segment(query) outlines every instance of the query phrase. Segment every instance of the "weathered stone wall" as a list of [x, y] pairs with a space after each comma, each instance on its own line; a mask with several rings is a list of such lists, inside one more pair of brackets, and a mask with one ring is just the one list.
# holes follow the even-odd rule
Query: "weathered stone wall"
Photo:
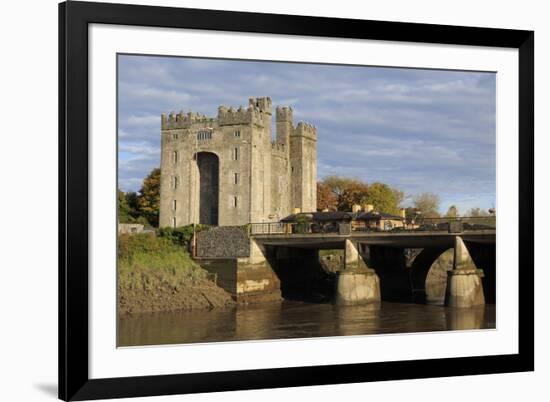
[[212, 274], [216, 274], [216, 284], [230, 294], [235, 300], [237, 295], [237, 282], [238, 260], [237, 258], [218, 259], [201, 259], [199, 262], [201, 267], [205, 269]]
[[267, 261], [254, 264], [250, 263], [247, 258], [228, 258], [224, 259], [206, 259], [200, 260], [200, 265], [211, 273], [216, 275], [217, 281], [217, 285], [222, 288], [231, 295], [234, 300], [240, 303], [252, 303], [270, 301], [281, 300], [280, 280]]
[[238, 226], [222, 226], [212, 228], [206, 231], [197, 232], [196, 251], [196, 258], [231, 258], [248, 257], [250, 254], [250, 240], [248, 236], [246, 227]]
[[118, 232], [119, 234], [123, 234], [130, 233], [130, 234], [143, 232], [144, 226], [143, 224], [125, 223], [119, 223], [118, 226]]
[[281, 282], [269, 263], [266, 261], [262, 263], [252, 264], [239, 260], [237, 267], [236, 298], [237, 302], [252, 303], [281, 300]]
[[290, 155], [291, 175], [292, 208], [300, 208], [302, 212], [316, 212], [316, 197], [317, 167], [317, 132], [315, 127], [300, 121], [290, 137]]
[[[273, 220], [279, 220], [291, 214], [292, 210], [290, 204], [290, 170], [288, 158], [288, 154], [285, 152], [272, 151], [272, 184], [271, 189]], [[281, 191], [281, 189], [288, 189], [285, 191]]]

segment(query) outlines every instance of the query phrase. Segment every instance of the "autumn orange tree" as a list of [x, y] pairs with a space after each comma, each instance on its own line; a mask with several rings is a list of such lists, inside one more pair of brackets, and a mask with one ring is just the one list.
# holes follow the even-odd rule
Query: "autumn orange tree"
[[337, 210], [337, 197], [331, 189], [326, 183], [322, 182], [317, 182], [317, 210], [321, 211], [326, 209], [331, 210]]
[[337, 199], [341, 196], [345, 189], [352, 185], [365, 184], [360, 180], [356, 178], [347, 177], [335, 175], [331, 175], [326, 177], [322, 181], [322, 183], [327, 186]]
[[354, 204], [362, 205], [367, 204], [372, 204], [375, 210], [388, 213], [397, 214], [404, 197], [403, 192], [388, 185], [380, 182], [375, 182], [369, 185], [365, 182], [359, 179], [332, 175], [317, 183], [317, 209], [322, 210], [326, 208], [330, 210], [351, 211]]
[[338, 198], [338, 210], [345, 211], [351, 211], [354, 204], [362, 205], [367, 203], [369, 187], [366, 183], [356, 182], [351, 182], [346, 186], [341, 194]]

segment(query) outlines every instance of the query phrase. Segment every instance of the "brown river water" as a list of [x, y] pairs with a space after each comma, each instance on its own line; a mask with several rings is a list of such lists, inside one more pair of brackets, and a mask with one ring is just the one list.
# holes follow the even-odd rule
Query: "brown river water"
[[312, 303], [285, 300], [281, 302], [234, 307], [226, 309], [134, 314], [118, 318], [118, 346], [156, 345], [272, 339], [281, 339], [376, 334], [479, 329], [490, 329], [496, 327], [496, 306], [491, 304], [472, 308], [462, 309], [431, 305], [383, 302], [378, 306], [351, 306], [341, 307], [328, 303]]

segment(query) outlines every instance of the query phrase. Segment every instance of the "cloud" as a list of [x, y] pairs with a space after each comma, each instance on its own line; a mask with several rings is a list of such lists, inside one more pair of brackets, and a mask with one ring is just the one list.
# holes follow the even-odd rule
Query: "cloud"
[[139, 116], [132, 115], [128, 116], [125, 123], [129, 126], [149, 126], [156, 125], [160, 127], [160, 120], [161, 120], [159, 115], [149, 115]]
[[496, 76], [492, 73], [267, 62], [169, 57], [119, 56], [119, 174], [122, 185], [134, 190], [138, 189], [142, 180], [160, 162], [160, 113], [174, 111], [194, 111], [215, 117], [219, 105], [237, 106], [246, 105], [250, 96], [271, 96], [273, 103], [293, 106], [295, 121], [303, 120], [314, 124], [318, 130], [318, 175], [340, 174], [364, 178], [367, 182], [384, 181], [410, 194], [427, 191], [441, 194], [442, 207], [452, 202], [467, 206], [479, 201], [481, 208], [495, 202], [496, 100]]

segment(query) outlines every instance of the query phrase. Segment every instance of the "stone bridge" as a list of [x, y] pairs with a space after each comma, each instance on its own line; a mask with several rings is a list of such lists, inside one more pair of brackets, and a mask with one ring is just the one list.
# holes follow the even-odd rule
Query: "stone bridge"
[[[330, 295], [333, 301], [343, 305], [377, 303], [381, 301], [399, 301], [426, 302], [425, 282], [430, 268], [440, 255], [449, 249], [454, 249], [453, 267], [448, 273], [445, 301], [448, 306], [469, 307], [495, 301], [495, 245], [496, 233], [494, 229], [451, 232], [447, 231], [351, 232], [347, 234], [331, 233], [256, 233], [249, 236], [250, 245], [247, 256], [237, 256], [234, 260], [234, 280], [231, 285], [233, 293], [238, 300], [248, 301], [281, 298], [281, 292], [294, 296], [304, 293]], [[343, 260], [339, 269], [330, 272], [319, 262], [319, 250], [330, 250], [343, 249]]]

